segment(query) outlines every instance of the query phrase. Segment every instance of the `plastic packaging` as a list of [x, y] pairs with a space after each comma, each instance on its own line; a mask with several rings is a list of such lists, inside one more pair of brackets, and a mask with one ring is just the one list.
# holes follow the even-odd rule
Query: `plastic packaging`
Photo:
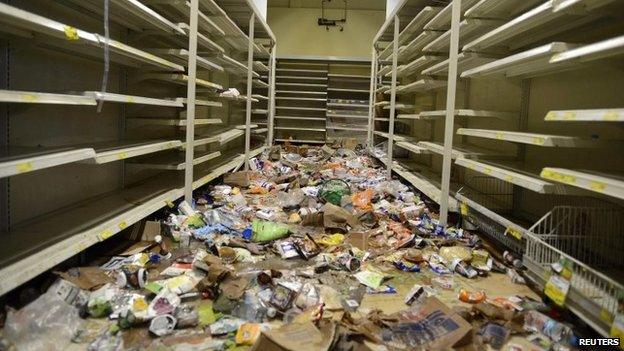
[[283, 208], [289, 208], [296, 207], [304, 201], [305, 197], [305, 193], [300, 189], [293, 189], [287, 193], [285, 192], [277, 192], [277, 201], [279, 205]]
[[279, 239], [287, 236], [290, 231], [289, 226], [281, 223], [263, 221], [255, 219], [252, 223], [252, 231], [253, 229], [252, 241], [257, 242], [265, 242]]
[[177, 319], [173, 315], [167, 314], [162, 314], [164, 315], [159, 315], [153, 318], [150, 323], [149, 331], [158, 336], [163, 336], [172, 333], [177, 323]]
[[332, 179], [323, 183], [319, 190], [318, 195], [319, 198], [325, 201], [333, 204], [339, 206], [341, 202], [342, 197], [346, 195], [350, 195], [351, 193], [349, 185], [347, 182], [341, 179]]
[[359, 209], [364, 210], [368, 210], [372, 209], [372, 200], [374, 196], [374, 192], [373, 189], [366, 189], [366, 190], [354, 194], [352, 197], [353, 206]]
[[573, 337], [573, 333], [570, 327], [558, 322], [551, 318], [535, 310], [526, 311], [524, 322], [524, 329], [533, 332], [539, 332], [550, 338], [554, 342], [568, 341]]
[[5, 336], [15, 345], [17, 350], [65, 350], [82, 323], [78, 308], [68, 303], [51, 288], [48, 291], [32, 302], [18, 311], [9, 310], [4, 329]]
[[494, 323], [489, 323], [483, 328], [482, 335], [483, 339], [486, 343], [490, 344], [493, 349], [498, 350], [502, 348], [507, 340], [509, 336], [509, 331], [504, 327]]

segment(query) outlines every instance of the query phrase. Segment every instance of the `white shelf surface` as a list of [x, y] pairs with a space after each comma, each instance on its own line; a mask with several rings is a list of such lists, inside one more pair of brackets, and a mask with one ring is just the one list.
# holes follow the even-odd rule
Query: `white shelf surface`
[[494, 61], [485, 64], [463, 72], [460, 77], [465, 78], [484, 77], [497, 74], [509, 77], [531, 77], [546, 73], [551, 73], [558, 70], [569, 68], [569, 65], [563, 64], [558, 65], [549, 63], [554, 54], [565, 52], [577, 46], [576, 45], [560, 42], [554, 42]]
[[367, 89], [356, 89], [338, 88], [328, 88], [327, 91], [330, 92], [341, 92], [360, 93], [368, 93], [371, 91]]
[[287, 90], [276, 90], [276, 94], [282, 94], [301, 95], [309, 95], [326, 96], [328, 92], [322, 91], [307, 91]]
[[[188, 65], [188, 58], [189, 54], [186, 49], [165, 49], [156, 48], [152, 49], [148, 49], [155, 54], [165, 56], [184, 66]], [[224, 67], [208, 59], [201, 56], [197, 56], [197, 64], [198, 70], [204, 70], [224, 72]]]
[[[493, 118], [505, 120], [512, 119], [518, 119], [519, 113], [496, 111], [481, 110], [463, 109], [455, 109], [455, 117], [466, 118]], [[413, 119], [437, 119], [446, 117], [446, 110], [438, 110], [434, 111], [423, 111], [417, 114], [413, 115]]]
[[92, 146], [96, 153], [94, 158], [82, 161], [82, 163], [101, 164], [122, 160], [139, 156], [158, 152], [169, 149], [178, 148], [183, 144], [178, 140], [155, 140], [153, 141], [123, 141], [99, 143]]
[[506, 231], [512, 230], [518, 232], [523, 233], [528, 230], [521, 225], [520, 225], [491, 210], [474, 200], [459, 192], [455, 196], [457, 200], [461, 203], [467, 205], [471, 209], [473, 209], [499, 224], [506, 229]]
[[382, 77], [386, 75], [387, 74], [392, 71], [392, 66], [388, 65], [387, 65], [378, 70], [378, 73], [377, 71], [378, 76], [382, 76]]
[[[393, 134], [393, 140], [396, 142], [406, 141], [409, 142], [414, 142], [413, 138], [409, 136], [397, 134]], [[383, 137], [387, 139], [389, 138], [389, 133], [380, 131], [374, 131], [374, 134]]]
[[[596, 13], [592, 13], [593, 8], [579, 6], [570, 11], [556, 11], [558, 4], [562, 1], [554, 0], [549, 0], [536, 7], [514, 18], [503, 25], [466, 44], [463, 48], [464, 51], [482, 52], [500, 47], [505, 47], [513, 49], [525, 46], [538, 41], [546, 36], [551, 36], [557, 33], [571, 30], [577, 26], [587, 23], [598, 18], [602, 14]], [[615, 0], [601, 0], [597, 2], [601, 6], [612, 2]], [[581, 0], [578, 4], [587, 3], [594, 2], [591, 0]]]
[[254, 87], [267, 88], [269, 87], [269, 84], [257, 78], [255, 78], [252, 80], [252, 84]]
[[331, 123], [333, 124], [328, 124], [325, 129], [332, 130], [341, 130], [350, 131], [367, 132], [367, 126], [363, 125], [359, 127], [353, 126], [355, 125], [343, 124], [339, 124]]
[[[451, 25], [452, 2], [446, 6], [432, 18], [429, 22], [424, 25], [424, 29], [429, 30], [449, 30]], [[469, 8], [476, 4], [478, 0], [463, 0], [461, 4], [460, 12], [463, 13]]]
[[325, 144], [325, 141], [323, 140], [300, 139], [288, 139], [278, 138], [274, 140], [278, 142], [293, 142], [298, 143], [317, 144]]
[[[101, 57], [101, 51], [105, 41], [103, 37], [97, 34], [84, 31], [30, 12], [19, 9], [2, 3], [0, 7], [0, 22], [4, 24], [6, 29], [10, 32], [29, 39], [38, 38], [53, 45], [58, 45], [85, 53], [85, 47], [77, 44], [83, 44], [88, 45], [87, 49], [94, 47], [98, 49], [88, 52], [94, 56]], [[118, 60], [112, 59], [117, 62], [139, 67], [142, 62], [168, 71], [184, 71], [184, 67], [146, 52], [127, 45], [113, 39], [108, 40], [110, 52], [125, 59]], [[56, 38], [50, 42], [48, 37]]]
[[[151, 118], [153, 117], [134, 117], [126, 119], [128, 122], [133, 123], [139, 125], [147, 125], [145, 124], [153, 125], [172, 126], [176, 126], [186, 128], [187, 124], [187, 120], [183, 118], [181, 119]], [[194, 120], [194, 126], [200, 126], [207, 125], [222, 124], [222, 119], [203, 119], [199, 118]]]
[[273, 128], [276, 130], [296, 130], [301, 131], [320, 132], [325, 132], [326, 130], [325, 128], [321, 128], [301, 127], [289, 127], [281, 126], [277, 126]]
[[[395, 109], [398, 110], [412, 110], [416, 108], [416, 105], [410, 104], [396, 103], [395, 105]], [[387, 105], [386, 105], [382, 108], [385, 110], [390, 110], [391, 106]]]
[[[458, 55], [458, 75], [465, 71], [488, 63], [494, 61], [501, 56], [467, 52], [463, 52]], [[448, 76], [448, 67], [449, 61], [447, 59], [432, 66], [422, 71], [422, 75], [437, 75]]]
[[[453, 159], [461, 158], [478, 159], [487, 158], [506, 159], [510, 159], [514, 157], [514, 154], [502, 154], [498, 151], [472, 146], [453, 146], [451, 154]], [[444, 146], [442, 143], [425, 141], [420, 141], [417, 145], [421, 148], [425, 149], [433, 153], [440, 155], [444, 155]]]
[[345, 114], [337, 113], [327, 113], [327, 117], [332, 118], [340, 118], [359, 119], [367, 119], [370, 117], [367, 115]]
[[574, 170], [561, 168], [545, 167], [541, 172], [540, 176], [543, 178], [601, 194], [606, 195], [620, 199], [624, 199], [624, 176], [620, 175], [607, 174], [599, 172], [582, 170]]
[[424, 31], [414, 39], [410, 42], [404, 46], [401, 46], [398, 51], [398, 60], [402, 62], [408, 60], [414, 56], [421, 53], [423, 48], [444, 33], [444, 32], [427, 30]]
[[[399, 94], [420, 93], [429, 91], [441, 88], [446, 86], [447, 81], [443, 80], [430, 79], [426, 78], [404, 85], [398, 86], [396, 89], [396, 93]], [[390, 92], [385, 92], [386, 95]]]
[[[181, 85], [187, 85], [188, 80], [188, 76], [184, 74], [155, 73], [146, 73], [148, 74], [143, 74], [137, 77], [137, 80], [153, 80], [165, 82], [173, 83]], [[201, 87], [212, 89], [224, 89], [221, 85], [204, 80], [205, 79], [196, 78], [196, 86]]]
[[[185, 23], [189, 23], [190, 2], [181, 0], [174, 0], [170, 1], [164, 0], [142, 0], [147, 4], [154, 7], [164, 14], [179, 22]], [[212, 13], [205, 10], [211, 11], [204, 6], [204, 4], [213, 2], [210, 0], [207, 1], [203, 0], [200, 3], [200, 10], [198, 14], [198, 31], [217, 35], [224, 36], [225, 32], [214, 22], [212, 18], [206, 15], [206, 13]]]
[[402, 77], [419, 73], [430, 66], [439, 62], [444, 58], [440, 56], [430, 55], [423, 55], [414, 60], [408, 64], [402, 65], [397, 68], [397, 76]]
[[[245, 135], [244, 131], [236, 128], [229, 129], [218, 131], [214, 134], [206, 136], [196, 136], [194, 140], [194, 147], [196, 147], [213, 143], [218, 142], [221, 144], [224, 144], [237, 138], [241, 136]], [[187, 147], [185, 142], [181, 146], [183, 149]]]
[[276, 86], [296, 87], [311, 87], [322, 88], [328, 86], [325, 84], [305, 83], [291, 83], [279, 82], [275, 82]]
[[[198, 30], [197, 37], [197, 49], [201, 54], [210, 53], [214, 53], [221, 54], [225, 53], [225, 49], [221, 46], [216, 43], [206, 36], [199, 31]], [[190, 26], [186, 23], [179, 23], [180, 27], [184, 30], [188, 37], [190, 31]]]
[[24, 283], [91, 246], [112, 236], [170, 203], [183, 195], [183, 190], [176, 187], [183, 185], [167, 177], [157, 177], [137, 185], [129, 187], [120, 191], [98, 196], [92, 199], [29, 221], [21, 225], [14, 226], [11, 232], [3, 233], [2, 258], [0, 273], [0, 295], [5, 293]]
[[95, 99], [97, 101], [124, 103], [136, 104], [151, 105], [169, 107], [184, 107], [184, 105], [181, 101], [169, 99], [161, 99], [138, 96], [127, 95], [111, 93], [104, 93], [96, 91], [87, 91], [83, 93], [84, 96]]
[[405, 141], [400, 141], [395, 143], [395, 145], [399, 147], [409, 151], [416, 154], [428, 154], [430, 153], [428, 149], [422, 147], [417, 144]]
[[75, 162], [94, 158], [96, 154], [93, 148], [61, 147], [10, 147], [1, 149], [0, 158], [0, 178], [26, 173], [38, 170]]
[[615, 108], [613, 109], [596, 109], [574, 110], [567, 110], [549, 111], [543, 120], [548, 121], [581, 122], [624, 122], [624, 109], [619, 109]]
[[510, 164], [506, 165], [492, 163], [478, 160], [462, 158], [457, 158], [454, 164], [467, 168], [476, 172], [490, 176], [535, 192], [542, 194], [572, 195], [578, 193], [568, 186], [557, 184], [542, 179], [537, 175], [522, 169], [516, 167]]
[[268, 72], [269, 70], [269, 69], [263, 62], [255, 60], [252, 64], [253, 64], [253, 70], [259, 72]]
[[[185, 35], [184, 31], [176, 24], [172, 22], [138, 0], [110, 0], [109, 17], [111, 21], [119, 24], [136, 32], [150, 32], [155, 30], [162, 31], [163, 34], [170, 34]], [[69, 0], [73, 3], [95, 13], [102, 15], [103, 11], [102, 3], [98, 0]]]
[[327, 74], [328, 72], [327, 70], [315, 69], [301, 69], [281, 68], [276, 68], [277, 73], [278, 72], [297, 73], [303, 73], [322, 74]]
[[[150, 158], [140, 159], [131, 163], [134, 165], [140, 165], [152, 169], [175, 170], [184, 170], [186, 166], [184, 154], [178, 153], [166, 154], [168, 155], [149, 157]], [[218, 157], [222, 154], [218, 151], [214, 152], [210, 152], [202, 154], [195, 153], [193, 161], [193, 165], [196, 166], [203, 163]]]
[[[466, 41], [473, 39], [477, 36], [482, 34], [499, 26], [504, 23], [502, 20], [490, 19], [464, 19], [460, 24], [459, 40], [460, 44]], [[423, 52], [448, 54], [450, 46], [450, 29], [449, 29], [423, 48]]]
[[[223, 106], [222, 102], [199, 99], [196, 99], [195, 102], [196, 106], [217, 107], [221, 107]], [[186, 105], [188, 103], [188, 99], [186, 98], [178, 97], [180, 98], [176, 98], [176, 102], [177, 101], [181, 102]]]
[[357, 109], [358, 108], [362, 109], [370, 107], [368, 103], [363, 104], [361, 103], [349, 103], [333, 102], [331, 103], [327, 103], [327, 107], [330, 108], [353, 108]]
[[521, 1], [511, 0], [481, 0], [476, 4], [465, 12], [465, 17], [470, 18], [491, 18], [508, 19], [519, 14], [545, 0], [525, 0]]
[[326, 112], [326, 109], [324, 108], [308, 107], [301, 107], [283, 106], [275, 106], [276, 110], [282, 110], [301, 111], [311, 111]]
[[[443, 9], [440, 7], [436, 7], [426, 6], [417, 14], [399, 34], [399, 46], [403, 45], [417, 34], [421, 32], [425, 24], [431, 20], [431, 19]], [[390, 59], [394, 41], [392, 41], [379, 53], [378, 58], [381, 60]], [[388, 73], [381, 70], [378, 73], [383, 74]], [[391, 67], [387, 66], [389, 72]]]
[[279, 100], [296, 101], [310, 101], [321, 102], [325, 102], [328, 100], [325, 98], [316, 98], [298, 97], [275, 97], [275, 100]]
[[492, 139], [546, 147], [588, 148], [597, 148], [622, 147], [624, 145], [621, 141], [607, 140], [594, 140], [570, 136], [556, 135], [522, 132], [517, 132], [496, 130], [480, 129], [459, 128], [456, 134], [483, 138]]
[[624, 55], [624, 36], [619, 36], [591, 44], [582, 46], [560, 53], [553, 55], [550, 62], [553, 64], [570, 63], [580, 63], [591, 62], [597, 60], [618, 57]]
[[98, 103], [91, 97], [80, 95], [49, 93], [26, 91], [4, 90], [0, 90], [0, 102], [5, 103], [17, 103], [40, 104], [78, 105], [89, 105], [93, 106]]
[[324, 117], [314, 117], [294, 116], [275, 116], [274, 119], [293, 120], [301, 120], [320, 121], [324, 121], [327, 119]]

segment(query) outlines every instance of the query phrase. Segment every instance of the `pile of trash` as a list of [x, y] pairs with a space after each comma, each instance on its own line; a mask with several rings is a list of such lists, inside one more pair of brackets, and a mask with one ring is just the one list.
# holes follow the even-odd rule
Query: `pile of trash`
[[[417, 192], [396, 179], [388, 179], [384, 168], [362, 149], [287, 146], [270, 148], [260, 157], [250, 160], [250, 170], [225, 174], [222, 184], [212, 186], [196, 196], [193, 204], [182, 202], [160, 222], [146, 222], [141, 240], [102, 264], [57, 272], [60, 278], [42, 296], [22, 309], [8, 311], [3, 334], [3, 345], [21, 350], [62, 350], [70, 346], [91, 350], [153, 349], [164, 350], [343, 350], [486, 349], [533, 350], [568, 349], [576, 342], [571, 327], [556, 320], [552, 312], [524, 283], [520, 260], [508, 251], [500, 255], [488, 249], [479, 236], [461, 228], [439, 226], [436, 213], [427, 207]], [[497, 285], [509, 295], [496, 295]]]

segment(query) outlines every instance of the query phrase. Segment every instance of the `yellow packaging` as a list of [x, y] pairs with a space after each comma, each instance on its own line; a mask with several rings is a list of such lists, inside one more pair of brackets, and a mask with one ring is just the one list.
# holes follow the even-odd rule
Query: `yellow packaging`
[[261, 329], [260, 324], [254, 323], [245, 323], [240, 326], [235, 337], [235, 341], [237, 345], [247, 345], [252, 346], [256, 341], [259, 337], [261, 333]]

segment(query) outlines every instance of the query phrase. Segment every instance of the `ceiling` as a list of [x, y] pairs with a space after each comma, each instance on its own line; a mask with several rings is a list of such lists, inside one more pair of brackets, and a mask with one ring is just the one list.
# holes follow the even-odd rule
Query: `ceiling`
[[[321, 4], [322, 0], [268, 0], [268, 6], [273, 7], [307, 8], [321, 8]], [[370, 10], [385, 11], [386, 0], [347, 0], [347, 9], [360, 10]], [[325, 8], [343, 8], [344, 4], [343, 0], [332, 0], [325, 3]]]

